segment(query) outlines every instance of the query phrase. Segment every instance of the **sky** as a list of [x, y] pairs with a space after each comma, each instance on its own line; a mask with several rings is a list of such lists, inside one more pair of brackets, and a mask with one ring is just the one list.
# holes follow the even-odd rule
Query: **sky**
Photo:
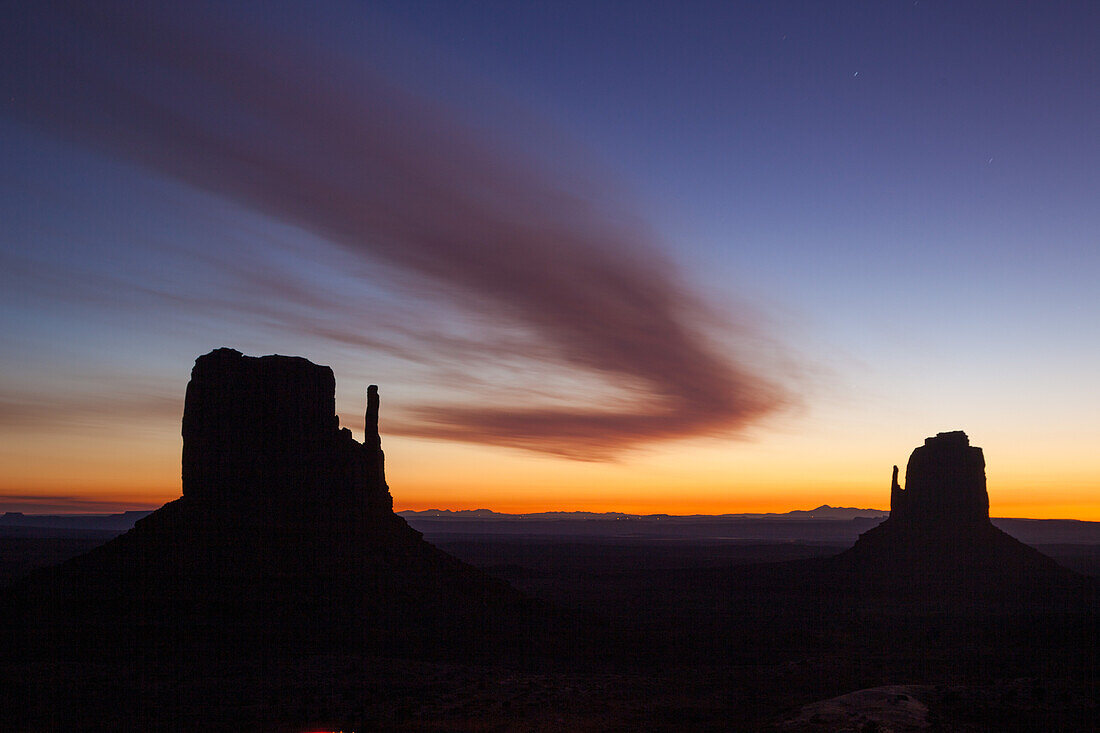
[[1100, 520], [1100, 296], [1100, 96], [1100, 6], [1090, 2], [385, 2], [46, 2], [9, 4], [0, 50], [0, 511], [97, 512], [154, 507], [179, 496], [182, 400], [194, 358], [215, 348], [300, 355], [334, 368], [341, 423], [362, 435], [365, 386], [379, 384], [388, 479], [397, 509], [581, 510], [676, 514], [781, 511], [831, 505], [887, 508], [891, 470], [930, 434], [962, 428], [985, 451], [992, 515]]

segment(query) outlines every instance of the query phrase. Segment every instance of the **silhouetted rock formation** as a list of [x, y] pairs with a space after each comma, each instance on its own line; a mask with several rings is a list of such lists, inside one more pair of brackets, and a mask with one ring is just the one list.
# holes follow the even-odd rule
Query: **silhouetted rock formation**
[[295, 522], [297, 515], [309, 514], [309, 520], [331, 519], [315, 515], [326, 507], [366, 520], [391, 523], [392, 501], [384, 476], [384, 460], [378, 433], [378, 391], [375, 385], [369, 386], [365, 444], [356, 443], [348, 429], [340, 429], [335, 411], [335, 379], [330, 368], [313, 364], [303, 358], [282, 356], [248, 357], [225, 347], [197, 359], [187, 389], [183, 422], [182, 494], [185, 499], [199, 501], [225, 512], [242, 511], [282, 522]]
[[189, 653], [201, 645], [213, 649], [290, 650], [359, 649], [409, 654], [486, 651], [522, 636], [521, 629], [543, 617], [541, 609], [509, 586], [434, 548], [393, 512], [378, 434], [378, 391], [373, 385], [368, 390], [366, 440], [362, 445], [337, 423], [333, 372], [301, 358], [280, 356], [248, 357], [232, 349], [219, 349], [197, 359], [187, 391], [183, 423], [182, 496], [136, 523], [132, 530], [88, 554], [26, 579], [16, 591], [25, 616], [16, 622], [44, 632], [58, 654], [86, 645], [154, 647], [166, 643]]
[[898, 483], [898, 467], [894, 465], [891, 486], [891, 513], [884, 522], [861, 535], [854, 547], [837, 557], [833, 567], [850, 569], [866, 581], [912, 593], [941, 591], [978, 596], [986, 590], [1014, 587], [1039, 580], [1059, 582], [1072, 579], [1074, 575], [1049, 558], [1002, 532], [990, 522], [983, 449], [971, 446], [964, 431], [938, 433], [912, 452], [907, 465], [904, 490]]
[[895, 522], [912, 524], [945, 523], [965, 525], [989, 523], [989, 506], [986, 484], [984, 455], [981, 448], [970, 446], [968, 438], [962, 430], [938, 434], [925, 440], [925, 444], [912, 452], [906, 468], [906, 489], [901, 489], [897, 482], [898, 468], [894, 467], [891, 495], [891, 517]]

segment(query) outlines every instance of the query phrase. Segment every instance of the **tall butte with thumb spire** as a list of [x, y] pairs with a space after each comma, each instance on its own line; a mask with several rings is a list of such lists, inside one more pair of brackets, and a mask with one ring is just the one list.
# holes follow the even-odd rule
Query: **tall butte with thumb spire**
[[138, 522], [131, 531], [63, 565], [29, 576], [15, 592], [26, 617], [16, 621], [45, 637], [44, 645], [63, 652], [92, 640], [107, 640], [111, 652], [129, 646], [148, 651], [159, 647], [265, 650], [373, 650], [391, 653], [444, 653], [448, 650], [489, 650], [527, 636], [532, 625], [545, 626], [547, 615], [516, 590], [433, 547], [393, 511], [378, 430], [379, 398], [377, 386], [368, 387], [364, 441], [359, 444], [335, 413], [335, 380], [332, 370], [296, 356], [249, 357], [226, 347], [197, 358], [187, 388], [183, 419], [182, 496]]

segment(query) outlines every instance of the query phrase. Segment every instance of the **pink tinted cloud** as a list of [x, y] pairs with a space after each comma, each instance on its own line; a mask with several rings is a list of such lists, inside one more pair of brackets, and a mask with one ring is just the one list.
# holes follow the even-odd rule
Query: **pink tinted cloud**
[[[721, 348], [708, 337], [717, 320], [713, 308], [699, 300], [654, 245], [587, 198], [565, 192], [535, 166], [491, 145], [439, 107], [414, 98], [344, 59], [275, 34], [225, 24], [211, 6], [182, 12], [135, 9], [131, 3], [59, 3], [42, 12], [42, 26], [30, 29], [14, 107], [25, 119], [305, 229], [363, 258], [411, 275], [406, 292], [445, 298], [453, 308], [517, 328], [525, 334], [533, 382], [545, 371], [574, 371], [603, 380], [617, 397], [594, 405], [589, 399], [533, 408], [522, 401], [423, 405], [394, 427], [404, 434], [506, 445], [588, 459], [602, 459], [649, 441], [741, 430], [790, 403], [792, 396], [755, 351]], [[370, 326], [336, 312], [324, 332], [345, 343], [370, 340]], [[283, 274], [270, 278], [269, 296], [302, 299]], [[723, 321], [726, 336], [752, 341], [751, 326]], [[403, 328], [431, 333], [431, 325], [409, 322]], [[310, 320], [287, 314], [288, 328]]]

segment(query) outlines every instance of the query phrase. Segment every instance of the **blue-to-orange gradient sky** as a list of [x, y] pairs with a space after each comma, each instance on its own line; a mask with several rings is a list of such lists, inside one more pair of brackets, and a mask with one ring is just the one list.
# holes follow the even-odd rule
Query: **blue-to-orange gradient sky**
[[154, 506], [178, 496], [183, 391], [195, 356], [223, 345], [251, 354], [294, 353], [334, 367], [342, 422], [361, 432], [364, 387], [379, 383], [388, 475], [397, 508], [573, 509], [679, 513], [782, 511], [820, 504], [886, 507], [891, 466], [937, 431], [963, 429], [985, 450], [993, 515], [1100, 519], [1100, 6], [1093, 2], [595, 2], [108, 2], [17, 3], [0, 29], [0, 510], [103, 511]]

